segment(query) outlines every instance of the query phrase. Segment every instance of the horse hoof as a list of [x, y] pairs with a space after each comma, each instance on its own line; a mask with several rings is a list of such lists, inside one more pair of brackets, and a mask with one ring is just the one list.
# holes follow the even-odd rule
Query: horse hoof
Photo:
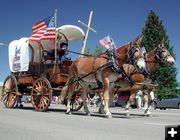
[[105, 111], [101, 110], [99, 110], [98, 113], [101, 114], [105, 114]]
[[128, 117], [131, 115], [128, 113], [125, 114], [127, 118]]
[[145, 110], [145, 114], [144, 112], [145, 116], [149, 116], [147, 117], [151, 116], [151, 112], [149, 110]]
[[99, 109], [98, 112], [100, 114], [105, 114], [105, 111], [101, 109]]
[[87, 114], [86, 112], [86, 116], [91, 116], [91, 113], [89, 111]]
[[106, 118], [108, 119], [112, 119], [112, 115], [107, 115]]
[[24, 105], [20, 104], [20, 108], [23, 108], [23, 106]]
[[69, 111], [65, 113], [68, 115], [71, 115], [71, 111]]

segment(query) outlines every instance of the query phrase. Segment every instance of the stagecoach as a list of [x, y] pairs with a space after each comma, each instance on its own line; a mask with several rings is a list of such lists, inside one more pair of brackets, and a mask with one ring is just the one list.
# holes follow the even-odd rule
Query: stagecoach
[[[9, 63], [11, 74], [5, 79], [2, 90], [2, 96], [4, 105], [8, 108], [13, 108], [17, 102], [21, 102], [21, 97], [26, 95], [31, 96], [31, 102], [35, 110], [40, 111], [46, 111], [50, 104], [53, 96], [59, 96], [64, 86], [67, 81], [69, 73], [69, 68], [73, 61], [69, 58], [65, 58], [62, 60], [55, 60], [55, 58], [48, 57], [47, 52], [53, 48], [51, 48], [53, 41], [43, 40], [38, 43], [35, 41], [31, 41], [27, 38], [22, 38], [19, 40], [12, 41], [9, 45]], [[84, 39], [84, 33], [82, 29], [76, 26], [72, 25], [65, 25], [56, 29], [56, 33], [59, 38], [55, 42], [59, 43], [63, 42], [67, 44], [70, 42], [77, 41]], [[78, 92], [80, 92], [79, 86], [75, 91], [76, 95], [72, 101], [76, 101], [78, 97]], [[80, 105], [77, 108], [72, 106], [72, 109], [79, 109]]]

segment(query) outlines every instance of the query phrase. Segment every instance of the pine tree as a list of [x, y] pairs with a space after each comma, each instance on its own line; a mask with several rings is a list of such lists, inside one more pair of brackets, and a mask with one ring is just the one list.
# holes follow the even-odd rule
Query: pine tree
[[85, 48], [84, 54], [87, 55], [91, 55], [90, 49], [89, 48]]
[[102, 53], [106, 51], [105, 47], [97, 46], [96, 47], [93, 54], [95, 56], [97, 56]]
[[85, 50], [84, 54], [88, 55], [97, 56], [106, 51], [106, 49], [105, 48], [100, 46], [95, 46], [97, 47], [93, 50], [88, 49], [90, 48], [85, 48]]
[[[162, 40], [164, 40], [164, 44], [174, 58], [175, 56], [175, 55], [173, 51], [173, 47], [170, 47], [170, 45], [166, 29], [164, 27], [161, 20], [159, 18], [155, 13], [155, 12], [151, 10], [149, 14], [144, 28], [143, 27], [142, 36], [143, 34], [142, 42], [142, 46], [144, 46], [148, 52], [155, 48], [159, 45]], [[158, 66], [157, 69], [156, 73], [155, 73], [153, 81], [157, 81], [159, 86], [156, 92], [158, 96], [162, 96], [175, 92], [177, 84], [176, 78], [177, 72], [175, 67], [173, 66], [168, 67], [166, 66]]]

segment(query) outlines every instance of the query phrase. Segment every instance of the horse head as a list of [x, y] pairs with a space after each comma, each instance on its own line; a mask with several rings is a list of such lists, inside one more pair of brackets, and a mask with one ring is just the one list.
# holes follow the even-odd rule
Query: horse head
[[175, 61], [173, 57], [164, 45], [165, 44], [161, 42], [160, 44], [156, 49], [156, 59], [160, 64], [173, 65], [175, 64]]
[[145, 57], [144, 53], [141, 47], [140, 46], [142, 37], [140, 36], [137, 37], [137, 38], [130, 43], [130, 47], [127, 52], [128, 60], [130, 60], [130, 63], [136, 66], [136, 68], [139, 72], [143, 72], [146, 68]]

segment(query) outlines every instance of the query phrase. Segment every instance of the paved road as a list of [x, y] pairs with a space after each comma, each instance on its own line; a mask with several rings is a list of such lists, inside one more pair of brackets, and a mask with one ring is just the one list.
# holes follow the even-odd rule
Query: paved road
[[120, 108], [112, 108], [111, 111], [113, 114], [113, 119], [108, 119], [104, 118], [104, 116], [97, 113], [97, 108], [91, 106], [90, 111], [92, 112], [92, 116], [85, 116], [82, 111], [75, 112], [71, 115], [65, 115], [65, 108], [61, 105], [56, 105], [52, 104], [48, 112], [38, 112], [34, 111], [31, 105], [25, 104], [23, 109], [6, 109], [0, 102], [0, 140], [63, 140], [124, 140], [164, 140], [165, 130], [165, 125], [175, 125], [180, 124], [180, 110], [168, 110], [164, 111], [156, 110], [152, 110], [153, 114], [151, 117], [147, 117], [143, 116], [143, 111], [134, 109], [130, 117], [124, 117], [124, 110]]

